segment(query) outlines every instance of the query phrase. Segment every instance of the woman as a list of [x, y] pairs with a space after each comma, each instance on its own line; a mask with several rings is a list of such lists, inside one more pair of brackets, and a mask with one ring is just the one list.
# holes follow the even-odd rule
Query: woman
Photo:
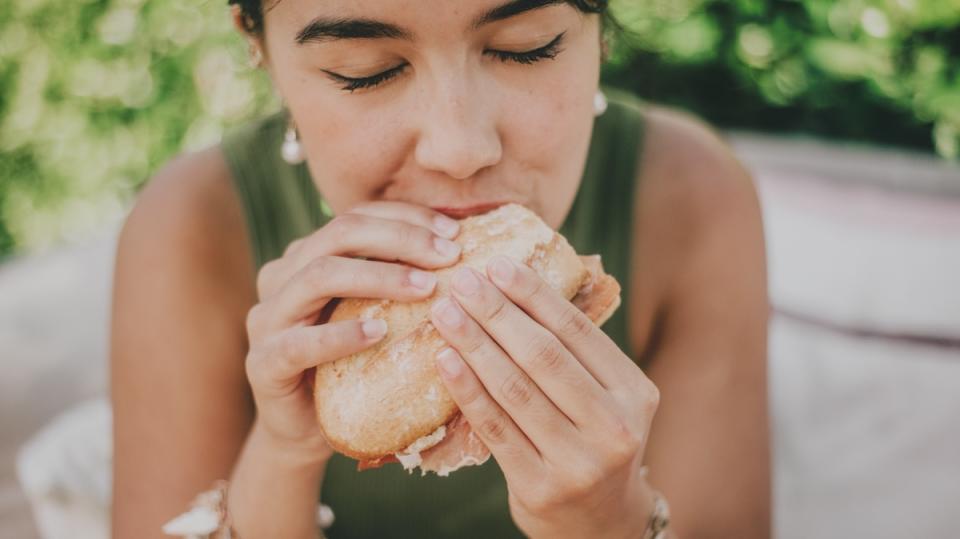
[[[220, 146], [176, 159], [157, 174], [138, 199], [119, 240], [112, 339], [112, 380], [115, 415], [114, 532], [119, 537], [150, 537], [216, 479], [230, 479], [224, 490], [231, 528], [240, 537], [314, 537], [318, 499], [337, 515], [329, 537], [451, 536], [642, 537], [663, 527], [669, 505], [671, 523], [658, 537], [764, 537], [770, 534], [769, 458], [765, 383], [766, 286], [760, 213], [751, 180], [717, 137], [692, 118], [608, 91], [609, 109], [598, 84], [606, 1], [479, 0], [472, 2], [377, 0], [234, 0], [234, 19], [285, 104], [285, 111], [230, 133]], [[457, 228], [447, 217], [463, 217], [506, 201], [524, 204], [569, 238], [579, 253], [601, 253], [608, 269], [624, 286], [623, 305], [602, 331], [571, 314], [563, 298], [541, 289], [531, 271], [514, 265], [506, 281], [477, 273], [461, 275], [455, 300], [438, 306], [431, 319], [451, 346], [437, 366], [451, 394], [495, 456], [486, 465], [458, 471], [448, 478], [410, 476], [393, 465], [357, 474], [354, 462], [332, 453], [316, 426], [305, 375], [312, 367], [373, 345], [385, 329], [374, 320], [311, 325], [331, 297], [425, 298], [433, 289], [430, 270], [452, 264], [460, 254], [449, 243]], [[505, 392], [494, 381], [521, 372], [522, 391]], [[535, 358], [519, 356], [517, 342], [545, 342]], [[509, 331], [488, 317], [496, 305], [502, 306]]]

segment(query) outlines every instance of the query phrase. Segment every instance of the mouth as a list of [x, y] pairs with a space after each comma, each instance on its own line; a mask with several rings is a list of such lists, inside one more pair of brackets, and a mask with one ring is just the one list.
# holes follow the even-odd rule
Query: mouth
[[468, 206], [456, 207], [430, 207], [434, 210], [454, 219], [463, 219], [475, 215], [486, 213], [508, 203], [509, 202], [492, 202]]

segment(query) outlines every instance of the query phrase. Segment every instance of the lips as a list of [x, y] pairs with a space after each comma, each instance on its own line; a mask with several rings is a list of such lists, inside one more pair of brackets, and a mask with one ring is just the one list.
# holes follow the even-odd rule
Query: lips
[[455, 219], [462, 219], [471, 216], [489, 212], [509, 202], [492, 202], [490, 203], [485, 203], [468, 206], [452, 207], [432, 207], [432, 209]]

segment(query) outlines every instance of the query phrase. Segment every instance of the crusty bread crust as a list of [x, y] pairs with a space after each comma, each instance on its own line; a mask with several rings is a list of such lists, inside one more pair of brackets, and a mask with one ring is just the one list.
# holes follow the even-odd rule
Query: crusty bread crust
[[602, 326], [612, 315], [620, 305], [621, 301], [620, 295], [621, 287], [614, 277], [605, 273], [602, 266], [602, 262], [599, 255], [580, 256], [589, 275], [571, 301], [580, 310], [598, 326]]
[[[495, 255], [502, 254], [530, 266], [552, 287], [570, 300], [590, 278], [590, 273], [567, 241], [548, 226], [533, 212], [517, 204], [508, 204], [488, 213], [461, 220], [461, 233], [455, 239], [463, 248], [461, 260], [456, 266], [435, 271], [438, 282], [434, 294], [425, 300], [405, 303], [390, 300], [346, 298], [340, 301], [330, 318], [330, 322], [360, 318], [381, 318], [387, 322], [388, 334], [377, 346], [316, 368], [314, 394], [319, 423], [328, 441], [335, 450], [360, 461], [372, 461], [401, 451], [454, 418], [459, 411], [436, 372], [434, 356], [447, 344], [430, 322], [429, 309], [439, 297], [448, 296], [452, 274], [462, 265], [468, 265], [484, 275], [487, 262]], [[612, 312], [616, 305], [602, 309]]]

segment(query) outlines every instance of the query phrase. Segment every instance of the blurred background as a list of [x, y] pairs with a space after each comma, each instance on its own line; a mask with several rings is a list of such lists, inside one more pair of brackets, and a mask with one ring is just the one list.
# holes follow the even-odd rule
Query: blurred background
[[[223, 129], [276, 105], [263, 74], [247, 68], [247, 50], [231, 27], [224, 1], [164, 2], [152, 0], [6, 0], [0, 10], [0, 255], [33, 250], [87, 233], [112, 216], [120, 215], [137, 189], [158, 166], [176, 153], [214, 143]], [[955, 0], [619, 0], [616, 12], [630, 34], [621, 39], [603, 76], [609, 84], [626, 87], [647, 98], [692, 110], [720, 127], [816, 135], [833, 139], [894, 145], [957, 160], [960, 151], [960, 2]]]
[[[951, 513], [960, 493], [960, 336], [960, 0], [622, 0], [613, 4], [622, 26], [602, 75], [606, 84], [626, 88], [647, 99], [692, 111], [719, 127], [757, 178], [766, 222], [774, 316], [771, 328], [771, 410], [774, 416], [776, 522], [779, 537], [896, 537], [904, 533], [929, 537], [957, 537], [960, 517]], [[8, 373], [0, 384], [0, 537], [38, 537], [27, 498], [48, 537], [57, 536], [58, 521], [76, 536], [82, 519], [96, 537], [99, 512], [109, 499], [109, 481], [83, 470], [106, 466], [97, 456], [96, 433], [109, 433], [109, 412], [100, 400], [106, 391], [106, 330], [115, 233], [139, 188], [160, 165], [176, 154], [216, 143], [224, 129], [278, 107], [264, 75], [248, 67], [246, 45], [232, 29], [226, 1], [90, 0], [6, 0], [0, 3], [0, 363]], [[73, 422], [75, 453], [64, 455], [53, 431], [36, 432], [60, 412], [81, 401], [89, 422]], [[95, 499], [76, 501], [79, 492], [97, 492]], [[31, 451], [17, 452], [32, 435]]]

